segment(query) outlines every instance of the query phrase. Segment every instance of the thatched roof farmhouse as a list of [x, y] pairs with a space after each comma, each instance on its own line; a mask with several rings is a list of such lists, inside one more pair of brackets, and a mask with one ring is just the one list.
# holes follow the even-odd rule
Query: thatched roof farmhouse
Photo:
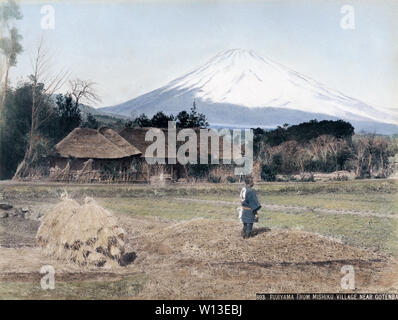
[[[124, 128], [119, 133], [107, 127], [103, 127], [97, 130], [85, 128], [77, 128], [55, 146], [55, 151], [49, 158], [49, 177], [51, 181], [85, 182], [83, 183], [98, 182], [160, 182], [175, 181], [182, 178], [188, 178], [189, 174], [186, 166], [179, 164], [174, 155], [171, 159], [168, 154], [169, 143], [168, 138], [169, 129], [143, 128]], [[147, 149], [154, 142], [144, 140], [149, 129], [157, 130], [165, 135], [165, 163], [148, 163], [145, 153]], [[228, 165], [212, 166], [210, 174], [221, 177], [224, 181], [227, 176], [233, 176], [234, 164]], [[199, 158], [201, 148], [210, 157], [215, 155], [211, 153], [211, 140], [207, 141], [208, 149], [204, 147], [206, 143], [200, 139], [199, 128], [194, 129], [197, 136], [197, 154]], [[219, 137], [219, 152], [218, 157], [221, 163], [231, 156], [230, 152], [224, 152], [226, 146], [232, 151], [230, 146], [224, 145], [223, 139]], [[179, 141], [176, 146], [177, 150], [185, 142]]]
[[[154, 142], [151, 141], [145, 141], [145, 136], [149, 129], [153, 130], [155, 128], [141, 127], [134, 127], [132, 128], [125, 128], [119, 133], [123, 138], [143, 152], [144, 157], [146, 148]], [[230, 152], [224, 152], [224, 148], [222, 136], [218, 136], [219, 141], [218, 158], [221, 160], [232, 159], [232, 146], [230, 146]], [[200, 137], [200, 128], [194, 128], [197, 138], [197, 154], [200, 155], [200, 150], [206, 150], [205, 142]], [[166, 160], [169, 159], [168, 150], [168, 128], [156, 128], [155, 130], [163, 131], [165, 138], [165, 156]], [[207, 142], [207, 153], [210, 157], [212, 155], [211, 151], [211, 142], [210, 137]], [[177, 141], [177, 148], [185, 142]], [[182, 129], [177, 129], [177, 134], [178, 132]]]
[[123, 138], [116, 132], [109, 128], [103, 127], [97, 130], [86, 128], [76, 128], [66, 137], [55, 146], [55, 151], [51, 158], [50, 180], [58, 181], [91, 182], [119, 182], [146, 181], [146, 178], [140, 173], [141, 151]]

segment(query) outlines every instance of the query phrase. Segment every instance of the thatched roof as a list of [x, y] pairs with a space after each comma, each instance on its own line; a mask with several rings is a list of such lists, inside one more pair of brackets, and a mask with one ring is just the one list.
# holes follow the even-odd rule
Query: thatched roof
[[118, 159], [141, 154], [141, 151], [127, 141], [116, 132], [108, 128], [101, 128], [97, 130], [86, 128], [75, 128], [69, 135], [55, 146], [57, 155], [67, 158], [71, 157], [76, 158], [107, 159]]
[[154, 141], [145, 141], [145, 136], [147, 132], [151, 129], [158, 130], [163, 132], [165, 136], [165, 158], [168, 159], [168, 128], [161, 128], [139, 127], [135, 127], [133, 128], [125, 128], [119, 132], [120, 136], [127, 140], [131, 144], [135, 146], [141, 151], [142, 157], [144, 157], [147, 147], [151, 145]]
[[[133, 128], [126, 128], [122, 129], [119, 133], [122, 137], [130, 143], [138, 148], [141, 152], [143, 157], [145, 156], [145, 152], [148, 146], [150, 146], [154, 141], [145, 141], [145, 136], [148, 130], [156, 128], [142, 127], [135, 127]], [[200, 128], [194, 128], [198, 138], [197, 149], [197, 153], [199, 157], [200, 153], [200, 148], [204, 149], [204, 142], [200, 138]], [[224, 159], [231, 158], [224, 155], [223, 148], [223, 140], [221, 136], [219, 138], [219, 159]], [[157, 129], [155, 130], [162, 130], [165, 136], [165, 142], [166, 146], [165, 151], [167, 160], [168, 156], [168, 128], [163, 128]], [[208, 154], [211, 155], [211, 145], [209, 137], [208, 146]], [[182, 144], [185, 142], [177, 142], [177, 149]], [[231, 156], [232, 154], [232, 146], [231, 148]], [[181, 129], [177, 129], [178, 132]]]

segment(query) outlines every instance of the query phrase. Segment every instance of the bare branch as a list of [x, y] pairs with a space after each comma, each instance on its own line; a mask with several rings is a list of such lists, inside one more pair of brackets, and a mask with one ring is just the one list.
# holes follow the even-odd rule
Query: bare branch
[[45, 46], [44, 40], [42, 36], [34, 53], [34, 57], [31, 58], [32, 68], [32, 74], [31, 78], [32, 84], [32, 100], [31, 121], [30, 144], [27, 154], [28, 159], [32, 150], [32, 145], [33, 138], [41, 127], [47, 123], [54, 113], [54, 108], [51, 107], [45, 110], [46, 114], [44, 116], [43, 111], [45, 107], [52, 103], [54, 95], [65, 83], [69, 74], [65, 69], [54, 73], [51, 67], [52, 63], [51, 54], [50, 56], [49, 51]]
[[74, 97], [76, 104], [83, 103], [96, 103], [101, 101], [100, 97], [97, 95], [94, 89], [95, 83], [91, 81], [83, 80], [82, 80], [78, 78], [73, 80], [69, 81], [70, 90], [71, 90], [70, 94]]

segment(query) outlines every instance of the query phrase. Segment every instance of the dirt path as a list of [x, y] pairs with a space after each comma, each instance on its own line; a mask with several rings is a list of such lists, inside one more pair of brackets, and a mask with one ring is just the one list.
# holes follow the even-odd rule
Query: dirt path
[[[320, 208], [313, 208], [302, 206], [293, 206], [274, 204], [266, 204], [261, 207], [276, 211], [281, 211], [287, 214], [294, 214], [300, 212], [312, 212], [330, 214], [341, 214], [363, 216], [369, 216], [374, 217], [385, 218], [398, 219], [398, 215], [384, 214], [372, 211], [360, 211], [344, 210], [340, 210]], [[196, 199], [190, 198], [185, 198], [175, 197], [174, 200], [186, 202], [204, 203], [221, 206], [239, 207], [240, 203], [238, 202], [215, 200]]]

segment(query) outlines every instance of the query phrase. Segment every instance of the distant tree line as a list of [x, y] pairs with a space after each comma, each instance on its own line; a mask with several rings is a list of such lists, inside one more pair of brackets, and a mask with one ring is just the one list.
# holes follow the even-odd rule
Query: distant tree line
[[171, 114], [172, 115], [167, 115], [161, 111], [154, 114], [150, 119], [146, 114], [142, 114], [132, 120], [128, 120], [125, 125], [127, 127], [143, 127], [168, 128], [168, 121], [175, 121], [177, 128], [204, 128], [208, 127], [208, 123], [205, 115], [197, 111], [195, 100], [189, 112], [184, 110], [180, 112], [175, 116]]
[[397, 140], [392, 137], [380, 136], [374, 134], [360, 135], [354, 135], [354, 129], [350, 123], [342, 120], [334, 121], [327, 120], [321, 121], [311, 120], [311, 121], [291, 126], [287, 124], [274, 130], [268, 131], [258, 128], [254, 130], [254, 150], [256, 161], [261, 164], [261, 175], [263, 180], [270, 181], [276, 180], [278, 175], [289, 175], [307, 172], [331, 172], [339, 170], [354, 171], [357, 178], [372, 177], [387, 177], [389, 168], [388, 158], [394, 155], [398, 152]]
[[304, 122], [297, 125], [291, 125], [285, 124], [282, 126], [278, 126], [275, 130], [266, 131], [260, 128], [254, 129], [254, 133], [257, 140], [264, 140], [269, 145], [273, 147], [279, 145], [284, 142], [294, 140], [300, 143], [304, 143], [309, 141], [322, 135], [329, 135], [339, 139], [350, 139], [354, 133], [354, 127], [348, 122], [341, 120], [334, 121], [332, 120], [328, 120], [318, 121], [315, 119], [307, 122]]

